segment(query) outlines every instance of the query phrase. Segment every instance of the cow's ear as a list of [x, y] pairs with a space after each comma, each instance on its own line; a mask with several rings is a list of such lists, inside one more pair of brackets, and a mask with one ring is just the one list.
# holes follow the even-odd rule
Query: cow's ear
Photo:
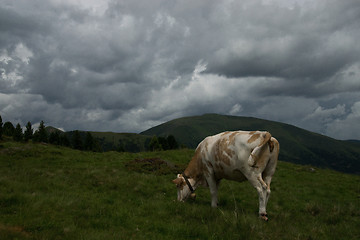
[[182, 179], [181, 178], [177, 178], [173, 180], [173, 184], [174, 182], [177, 186], [178, 185], [182, 184]]

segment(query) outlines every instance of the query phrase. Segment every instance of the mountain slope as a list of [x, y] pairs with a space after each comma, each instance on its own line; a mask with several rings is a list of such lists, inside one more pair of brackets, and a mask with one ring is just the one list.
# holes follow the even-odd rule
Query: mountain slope
[[360, 148], [357, 142], [337, 140], [318, 134], [290, 125], [282, 123], [249, 117], [244, 117], [228, 116], [213, 114], [206, 114], [201, 116], [187, 117], [173, 120], [152, 128], [141, 133], [144, 135], [153, 135], [162, 136], [173, 135], [181, 143], [191, 148], [195, 148], [199, 142], [203, 140], [206, 136], [213, 135], [223, 131], [240, 130], [264, 130], [268, 131], [280, 141], [280, 159], [284, 161], [302, 164], [307, 164], [324, 168], [328, 168], [340, 171], [351, 173], [360, 174]]

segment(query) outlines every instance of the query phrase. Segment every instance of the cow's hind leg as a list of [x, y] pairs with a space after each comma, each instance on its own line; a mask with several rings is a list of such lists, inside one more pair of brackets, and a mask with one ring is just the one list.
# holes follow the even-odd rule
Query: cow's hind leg
[[263, 180], [261, 176], [261, 174], [254, 174], [248, 178], [249, 181], [256, 190], [257, 190], [259, 198], [259, 216], [266, 221], [268, 220], [267, 216], [266, 207], [268, 196], [267, 191], [268, 187], [266, 183]]
[[270, 186], [271, 182], [272, 176], [263, 176], [264, 180], [265, 183], [267, 187], [266, 188], [266, 195], [265, 202], [265, 206], [266, 208], [271, 192]]
[[262, 174], [262, 178], [264, 181], [266, 185], [266, 191], [265, 206], [266, 208], [270, 195], [271, 191], [270, 187], [271, 181], [276, 169], [277, 163], [277, 155], [273, 155], [270, 159], [270, 160], [263, 173]]

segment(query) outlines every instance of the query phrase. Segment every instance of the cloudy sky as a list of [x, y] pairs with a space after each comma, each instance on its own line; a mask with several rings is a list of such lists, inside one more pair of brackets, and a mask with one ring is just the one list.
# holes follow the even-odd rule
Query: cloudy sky
[[42, 120], [48, 125], [70, 130], [78, 129], [83, 130], [125, 132], [139, 132], [174, 118], [211, 113], [255, 117], [287, 123], [339, 139], [360, 139], [360, 5], [358, 0], [222, 0], [0, 0], [0, 114], [4, 120], [25, 125], [29, 120], [34, 126]]

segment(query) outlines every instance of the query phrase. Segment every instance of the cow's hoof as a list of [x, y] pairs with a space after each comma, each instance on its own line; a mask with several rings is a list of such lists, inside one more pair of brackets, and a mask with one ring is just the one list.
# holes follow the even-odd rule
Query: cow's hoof
[[268, 220], [268, 215], [266, 213], [262, 213], [261, 215], [260, 213], [260, 218], [265, 221], [267, 222], [269, 219]]

